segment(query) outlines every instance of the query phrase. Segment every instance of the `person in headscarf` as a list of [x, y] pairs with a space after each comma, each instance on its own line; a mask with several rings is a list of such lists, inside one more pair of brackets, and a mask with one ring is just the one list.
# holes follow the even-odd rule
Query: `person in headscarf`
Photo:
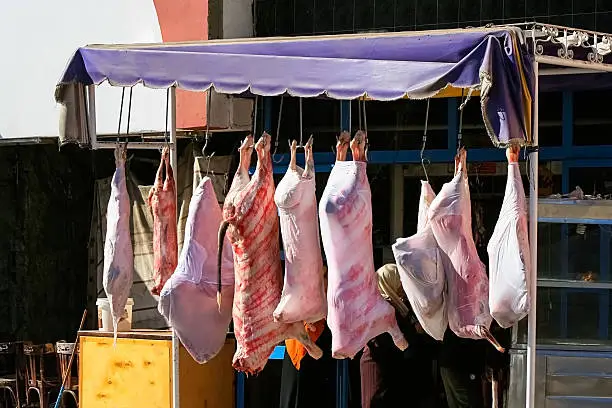
[[376, 337], [368, 343], [363, 352], [361, 359], [361, 380], [362, 408], [372, 408], [401, 406], [408, 407], [430, 407], [435, 406], [434, 365], [436, 342], [424, 332], [412, 310], [402, 287], [396, 264], [386, 264], [377, 271], [378, 285], [381, 295], [394, 307], [398, 324], [410, 346], [402, 353], [394, 344], [389, 334], [385, 333]]

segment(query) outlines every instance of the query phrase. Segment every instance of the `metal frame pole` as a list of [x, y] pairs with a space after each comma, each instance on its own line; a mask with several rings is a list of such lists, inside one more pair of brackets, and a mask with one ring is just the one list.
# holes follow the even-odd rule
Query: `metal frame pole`
[[[87, 85], [87, 122], [91, 145], [92, 149], [113, 149], [117, 146], [116, 142], [98, 142], [97, 138], [96, 119], [95, 90], [95, 85]], [[177, 163], [177, 136], [176, 113], [176, 88], [171, 86], [170, 91], [169, 109], [170, 145], [170, 162], [176, 181], [178, 168]], [[174, 330], [172, 332], [172, 408], [180, 408], [179, 363], [180, 342]], [[166, 146], [166, 142], [138, 142], [129, 144], [129, 149], [158, 149]], [[178, 211], [178, 199], [175, 197], [177, 206]]]
[[539, 158], [538, 149], [539, 107], [539, 65], [536, 61], [534, 64], [535, 92], [534, 97], [533, 136], [533, 144], [534, 148], [529, 154], [529, 167], [528, 171], [530, 184], [529, 195], [529, 232], [531, 259], [530, 278], [529, 286], [530, 290], [530, 312], [528, 316], [527, 366], [526, 385], [526, 408], [536, 408], [535, 402], [536, 350], [536, 339], [537, 313], [536, 309], [537, 303], [537, 265], [538, 256], [537, 252], [538, 244], [538, 236], [537, 232], [538, 224], [538, 176]]
[[[172, 86], [170, 89], [169, 113], [170, 141], [170, 163], [176, 180], [177, 174], [177, 133], [176, 110], [176, 87]], [[180, 376], [179, 364], [180, 348], [180, 341], [177, 336], [176, 331], [172, 328], [172, 404], [173, 408], [180, 408], [180, 386], [179, 382]], [[178, 198], [175, 196], [177, 212], [178, 217]], [[175, 195], [177, 192], [175, 188]]]

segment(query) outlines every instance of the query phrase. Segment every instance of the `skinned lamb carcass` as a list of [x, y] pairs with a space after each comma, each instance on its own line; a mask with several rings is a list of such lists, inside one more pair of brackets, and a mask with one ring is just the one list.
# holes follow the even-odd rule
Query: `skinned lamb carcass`
[[392, 247], [402, 285], [414, 312], [424, 330], [434, 339], [442, 341], [448, 325], [448, 321], [445, 298], [445, 290], [446, 280], [444, 263], [429, 221], [428, 212], [430, 206], [435, 197], [435, 193], [428, 182], [422, 181], [419, 205], [417, 233], [407, 238], [399, 238]]
[[107, 225], [104, 252], [103, 284], [110, 306], [113, 322], [114, 336], [115, 342], [117, 337], [117, 325], [122, 318], [133, 281], [134, 261], [133, 249], [130, 232], [130, 223], [131, 205], [127, 189], [125, 165], [126, 157], [126, 145], [118, 145], [114, 152], [116, 165], [116, 169], [111, 182], [111, 192], [107, 210]]
[[275, 202], [279, 209], [280, 221], [285, 257], [285, 272], [283, 290], [280, 302], [274, 312], [274, 320], [286, 323], [302, 321], [308, 323], [314, 323], [326, 317], [327, 311], [323, 273], [323, 265], [319, 237], [317, 206], [315, 190], [314, 164], [312, 152], [312, 136], [305, 147], [306, 164], [304, 170], [296, 165], [297, 141], [293, 141], [291, 147], [291, 160], [287, 172], [276, 188]]
[[[248, 373], [258, 373], [263, 369], [276, 345], [288, 338], [293, 338], [301, 342], [313, 358], [317, 359], [322, 356], [322, 352], [311, 340], [302, 322], [287, 324], [273, 321], [273, 313], [280, 300], [282, 287], [282, 275], [280, 259], [279, 230], [278, 214], [274, 199], [274, 184], [270, 151], [270, 136], [264, 133], [255, 146], [258, 160], [254, 175], [246, 185], [241, 184], [248, 178], [250, 157], [244, 157], [242, 151], [248, 151], [253, 141], [252, 137], [248, 137], [241, 147], [241, 159], [237, 176], [239, 181], [231, 184], [235, 191], [230, 190], [226, 198], [223, 211], [224, 220], [219, 232], [220, 242], [227, 231], [234, 253], [235, 287], [233, 310], [234, 330], [237, 342], [237, 350], [233, 359], [234, 369]], [[219, 296], [220, 307], [227, 301]], [[219, 261], [220, 261], [223, 245], [219, 245]], [[219, 262], [219, 277], [221, 266]]]
[[[177, 220], [176, 188], [172, 169], [169, 162], [169, 149], [166, 145], [162, 151], [161, 161], [156, 176], [155, 182], [149, 194], [148, 199], [153, 215], [153, 244], [154, 266], [153, 274], [154, 285], [150, 292], [158, 296], [165, 283], [173, 273], [178, 263]], [[166, 172], [165, 180], [162, 179], [164, 167]]]
[[368, 341], [385, 332], [389, 332], [398, 348], [404, 350], [408, 345], [397, 324], [393, 307], [383, 299], [379, 292], [373, 257], [371, 193], [366, 171], [367, 164], [365, 154], [365, 134], [359, 130], [351, 143], [354, 161], [345, 161], [350, 136], [345, 132], [340, 137], [337, 148], [337, 160], [331, 172], [319, 205], [319, 212], [322, 238], [328, 266], [328, 325], [332, 333], [332, 356], [339, 359], [352, 358], [363, 349]]
[[512, 146], [507, 149], [508, 165], [508, 173], [505, 194], [499, 217], [487, 248], [490, 266], [489, 275], [489, 305], [492, 316], [502, 328], [508, 328], [515, 324], [529, 313], [530, 303], [528, 286], [531, 262], [527, 221], [527, 203], [522, 182], [518, 160], [520, 146]]
[[455, 160], [455, 175], [452, 181], [445, 184], [430, 206], [429, 215], [430, 221], [434, 235], [443, 255], [447, 257], [449, 262], [445, 263], [447, 282], [448, 295], [446, 300], [449, 325], [452, 331], [459, 337], [475, 339], [488, 339], [498, 350], [503, 351], [503, 349], [490, 333], [489, 328], [492, 321], [488, 304], [488, 281], [485, 265], [480, 261], [473, 238], [471, 226], [471, 207], [466, 164], [466, 151], [461, 148]]
[[225, 239], [223, 244], [225, 248], [222, 266], [222, 297], [227, 300], [219, 310], [217, 304], [216, 295], [218, 285], [217, 276], [218, 229], [222, 220], [222, 211], [218, 203], [211, 179], [205, 176], [195, 190], [191, 199], [185, 230], [185, 237], [177, 268], [165, 284], [160, 295], [158, 310], [170, 323], [182, 343], [195, 361], [201, 364], [211, 360], [224, 345], [232, 314], [232, 304], [234, 285], [234, 276], [232, 252], [229, 240]]

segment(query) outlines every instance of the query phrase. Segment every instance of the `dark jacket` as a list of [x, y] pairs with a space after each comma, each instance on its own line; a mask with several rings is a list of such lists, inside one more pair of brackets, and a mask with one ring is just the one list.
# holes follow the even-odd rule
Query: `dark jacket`
[[362, 376], [362, 408], [397, 407], [421, 407], [432, 406], [428, 400], [433, 396], [433, 361], [435, 357], [438, 343], [425, 333], [418, 333], [416, 327], [417, 319], [411, 312], [405, 319], [397, 312], [396, 317], [401, 330], [410, 345], [405, 351], [400, 351], [394, 344], [391, 337], [388, 333], [381, 334], [369, 342], [361, 360]]

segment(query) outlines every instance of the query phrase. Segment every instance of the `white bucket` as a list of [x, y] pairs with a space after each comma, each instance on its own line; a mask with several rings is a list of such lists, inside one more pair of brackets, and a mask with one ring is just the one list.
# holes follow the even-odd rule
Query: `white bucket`
[[[110, 304], [107, 298], [98, 298], [96, 303], [98, 310], [98, 327], [99, 331], [113, 332], [113, 322], [110, 309]], [[128, 298], [125, 308], [118, 324], [118, 332], [130, 331], [132, 324], [132, 308], [134, 303], [132, 298]]]

